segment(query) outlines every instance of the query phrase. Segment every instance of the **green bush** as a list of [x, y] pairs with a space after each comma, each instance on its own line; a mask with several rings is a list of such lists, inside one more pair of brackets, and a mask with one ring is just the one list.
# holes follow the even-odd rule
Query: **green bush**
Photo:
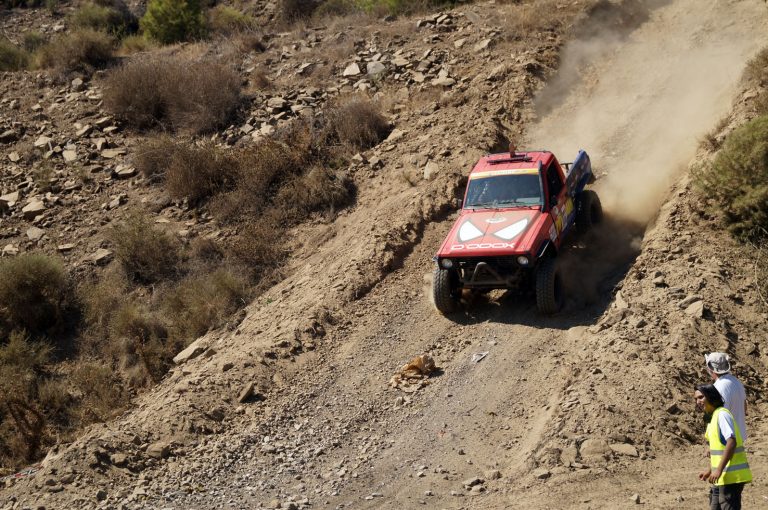
[[0, 259], [0, 333], [0, 339], [7, 337], [11, 331], [24, 329], [32, 333], [43, 333], [64, 325], [66, 308], [69, 295], [69, 281], [62, 266], [57, 260], [42, 254], [33, 253], [20, 255], [14, 258]]
[[104, 94], [105, 106], [113, 113], [124, 119], [128, 125], [136, 129], [159, 127], [169, 131], [179, 130], [196, 134], [207, 132], [227, 124], [239, 102], [241, 85], [239, 77], [232, 70], [210, 61], [194, 62], [179, 58], [150, 58], [133, 60], [110, 73], [106, 80]]
[[176, 277], [180, 273], [181, 257], [180, 245], [177, 239], [153, 226], [147, 217], [135, 213], [123, 223], [111, 228], [108, 235], [115, 248], [115, 255], [130, 279], [139, 283], [153, 283], [164, 279]]
[[143, 31], [148, 37], [157, 41], [162, 44], [169, 44], [202, 38], [205, 34], [205, 18], [202, 11], [199, 0], [150, 0], [146, 12], [139, 22]]
[[723, 147], [711, 163], [694, 170], [695, 181], [706, 196], [714, 199], [729, 230], [736, 236], [743, 239], [757, 239], [765, 236], [768, 229], [768, 116], [764, 115], [756, 118], [733, 131], [725, 141]]
[[18, 47], [4, 37], [0, 37], [0, 71], [15, 71], [23, 69], [27, 67], [29, 60], [29, 54], [23, 49]]
[[76, 72], [90, 73], [94, 70], [106, 66], [113, 58], [113, 41], [107, 34], [89, 29], [81, 29], [60, 36], [40, 48], [36, 54], [37, 66], [45, 68], [54, 68], [61, 74]]

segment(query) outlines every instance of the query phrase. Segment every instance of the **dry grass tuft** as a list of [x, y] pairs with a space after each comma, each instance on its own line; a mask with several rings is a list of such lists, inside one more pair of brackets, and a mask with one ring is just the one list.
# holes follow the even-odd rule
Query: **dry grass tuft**
[[105, 67], [112, 60], [114, 42], [111, 37], [104, 33], [88, 29], [80, 29], [60, 36], [40, 48], [35, 55], [38, 67], [51, 68], [62, 76], [75, 72], [90, 73], [97, 69]]
[[209, 61], [193, 62], [171, 57], [153, 57], [132, 61], [111, 72], [106, 81], [104, 95], [105, 106], [113, 113], [121, 117], [132, 127], [139, 130], [157, 127], [170, 131], [182, 131], [196, 134], [210, 131], [227, 123], [240, 100], [240, 79], [234, 71]]
[[180, 245], [177, 239], [153, 226], [147, 217], [135, 213], [123, 223], [115, 226], [109, 230], [108, 237], [114, 246], [116, 259], [120, 262], [129, 279], [138, 283], [153, 283], [165, 279], [177, 277], [181, 271], [182, 258]]
[[41, 334], [59, 329], [66, 323], [66, 312], [70, 298], [69, 281], [60, 262], [46, 255], [35, 253], [30, 253], [7, 259], [0, 259], [0, 326], [0, 339], [7, 337], [14, 330], [25, 330], [35, 334]]

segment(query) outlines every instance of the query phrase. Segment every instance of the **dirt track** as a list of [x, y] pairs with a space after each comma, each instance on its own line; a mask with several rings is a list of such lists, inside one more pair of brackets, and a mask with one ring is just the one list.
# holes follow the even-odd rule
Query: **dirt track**
[[[571, 254], [574, 271], [584, 275], [598, 257], [603, 265], [570, 285], [591, 299], [571, 298], [565, 312], [553, 318], [538, 315], [530, 297], [495, 293], [449, 319], [439, 315], [429, 302], [430, 260], [452, 220], [449, 208], [459, 172], [466, 172], [479, 150], [451, 145], [464, 129], [487, 133], [486, 149], [494, 144], [492, 127], [463, 125], [458, 111], [448, 132], [422, 134], [412, 125], [396, 151], [416, 151], [428, 144], [455, 148], [440, 164], [444, 174], [424, 188], [404, 185], [394, 165], [388, 165], [361, 188], [357, 206], [330, 225], [317, 225], [299, 248], [304, 255], [284, 281], [253, 304], [237, 330], [208, 336], [216, 352], [180, 367], [136, 410], [105, 430], [93, 429], [89, 436], [126, 441], [122, 434], [180, 436], [244, 384], [253, 381], [263, 401], [252, 401], [227, 414], [227, 432], [178, 445], [173, 460], [139, 477], [111, 468], [105, 475], [120, 481], [125, 497], [142, 488], [129, 507], [176, 508], [250, 507], [307, 498], [314, 508], [564, 508], [616, 508], [630, 506], [631, 495], [640, 493], [644, 508], [701, 508], [704, 488], [694, 483], [698, 449], [661, 433], [652, 443], [636, 425], [647, 419], [643, 405], [659, 400], [659, 394], [636, 399], [634, 392], [672, 363], [651, 357], [653, 337], [637, 342], [635, 358], [616, 348], [595, 351], [601, 338], [589, 332], [612, 307], [611, 289], [629, 272], [640, 247], [639, 233], [626, 223], [610, 223], [593, 252]], [[596, 167], [607, 175], [598, 187], [610, 214], [642, 223], [649, 221], [665, 199], [668, 186], [694, 156], [697, 140], [728, 111], [743, 63], [765, 42], [768, 9], [763, 1], [681, 0], [655, 3], [647, 21], [626, 33], [589, 65], [564, 98], [549, 97], [548, 115], [527, 130], [532, 145], [550, 147], [567, 160], [579, 146], [591, 152]], [[568, 466], [549, 457], [558, 443], [610, 437], [610, 443], [634, 444], [638, 457], [610, 456], [599, 462]], [[429, 351], [443, 372], [411, 395], [389, 388], [388, 380], [404, 362]], [[674, 243], [676, 224], [662, 213], [663, 220], [645, 238], [643, 247]], [[279, 343], [299, 341], [306, 352], [290, 362], [262, 355]], [[627, 413], [623, 431], [597, 419], [611, 407]], [[754, 484], [744, 500], [756, 509], [768, 494], [765, 482]], [[637, 316], [653, 318], [656, 298], [646, 295]], [[483, 478], [483, 492], [466, 490], [462, 484], [475, 477]], [[755, 456], [756, 469], [768, 471], [768, 458]], [[764, 431], [754, 435], [753, 448], [763, 447]], [[683, 274], [668, 283], [687, 287]], [[684, 397], [673, 390], [662, 404]], [[683, 186], [672, 204], [687, 200]], [[82, 503], [95, 501], [85, 486]], [[475, 364], [471, 355], [483, 352], [488, 356]], [[387, 275], [371, 290], [378, 271]], [[575, 399], [586, 421], [569, 403]], [[638, 258], [651, 268], [653, 260]], [[621, 376], [621, 387], [610, 381]]]

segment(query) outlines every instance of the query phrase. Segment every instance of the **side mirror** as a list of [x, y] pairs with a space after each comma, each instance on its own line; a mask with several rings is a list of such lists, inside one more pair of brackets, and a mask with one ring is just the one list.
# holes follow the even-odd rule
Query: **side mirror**
[[461, 209], [463, 206], [463, 200], [461, 199], [456, 199], [455, 201], [455, 205], [456, 209]]

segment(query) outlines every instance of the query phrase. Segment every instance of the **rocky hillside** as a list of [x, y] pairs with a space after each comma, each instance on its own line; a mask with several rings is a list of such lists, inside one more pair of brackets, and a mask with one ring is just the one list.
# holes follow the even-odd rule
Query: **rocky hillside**
[[[750, 392], [751, 455], [757, 470], [765, 464], [762, 390], [768, 365], [760, 345], [766, 334], [766, 308], [754, 278], [754, 253], [725, 234], [678, 167], [664, 176], [677, 181], [652, 217], [629, 219], [611, 205], [605, 227], [569, 254], [571, 300], [562, 315], [541, 317], [526, 295], [496, 293], [472, 301], [456, 317], [440, 317], [429, 302], [431, 258], [453, 219], [454, 204], [470, 165], [481, 153], [505, 147], [510, 139], [541, 138], [534, 98], [568, 54], [567, 40], [591, 41], [601, 26], [618, 51], [645, 35], [665, 32], [693, 2], [538, 2], [468, 4], [434, 14], [379, 20], [345, 18], [264, 35], [265, 50], [241, 55], [231, 63], [251, 88], [237, 123], [204, 137], [233, 151], [276, 134], [287, 120], [299, 119], [347, 93], [363, 93], [381, 106], [391, 123], [386, 139], [350, 157], [346, 170], [356, 190], [353, 203], [330, 217], [316, 214], [275, 234], [292, 252], [280, 270], [282, 279], [258, 295], [237, 319], [204, 335], [175, 357], [175, 367], [151, 390], [137, 393], [126, 412], [52, 448], [43, 462], [22, 475], [4, 479], [0, 500], [5, 507], [85, 508], [340, 507], [552, 508], [621, 507], [642, 503], [654, 507], [700, 507], [705, 489], [696, 485], [701, 424], [690, 399], [692, 385], [703, 380], [702, 353], [727, 349]], [[221, 224], [214, 211], [169, 198], [162, 186], [135, 170], [136, 149], [144, 137], [104, 110], [101, 74], [60, 85], [45, 72], [4, 74], [2, 104], [15, 104], [4, 132], [3, 198], [8, 213], [1, 220], [7, 257], [34, 250], [61, 254], [71, 272], [101, 271], [117, 262], [104, 229], [125, 219], [132, 206], [148, 211], [155, 223], [182, 239], [235, 237], [242, 225]], [[697, 29], [677, 31], [690, 44], [722, 39], [710, 29], [726, 16], [738, 26], [768, 20], [762, 2], [742, 2], [739, 8], [707, 2]], [[589, 63], [604, 74], [589, 74], [551, 114], [561, 123], [579, 125], [568, 114], [603, 82], [615, 84], [609, 52], [598, 52]], [[747, 116], [759, 89], [738, 92], [735, 76], [725, 97], [710, 99], [725, 108], [705, 120], [713, 127], [735, 97], [732, 113], [712, 136], [721, 139]], [[392, 387], [391, 378], [412, 357], [429, 352], [439, 370], [420, 384]], [[232, 58], [227, 42], [172, 48], [180, 54]], [[616, 158], [595, 141], [594, 159], [606, 183], [614, 169], [599, 158]], [[665, 89], [654, 82], [655, 92], [629, 94], [640, 106], [664, 99]], [[765, 41], [747, 39], [735, 54], [745, 63]], [[744, 497], [758, 508], [768, 486], [758, 480]], [[709, 158], [693, 138], [685, 142], [688, 160]], [[39, 161], [53, 161], [53, 172], [42, 182], [32, 173]], [[597, 183], [607, 205], [614, 203], [613, 187]], [[255, 90], [256, 72], [273, 84], [269, 90]], [[614, 136], [614, 151], [633, 146]], [[563, 135], [553, 145], [568, 145]]]

